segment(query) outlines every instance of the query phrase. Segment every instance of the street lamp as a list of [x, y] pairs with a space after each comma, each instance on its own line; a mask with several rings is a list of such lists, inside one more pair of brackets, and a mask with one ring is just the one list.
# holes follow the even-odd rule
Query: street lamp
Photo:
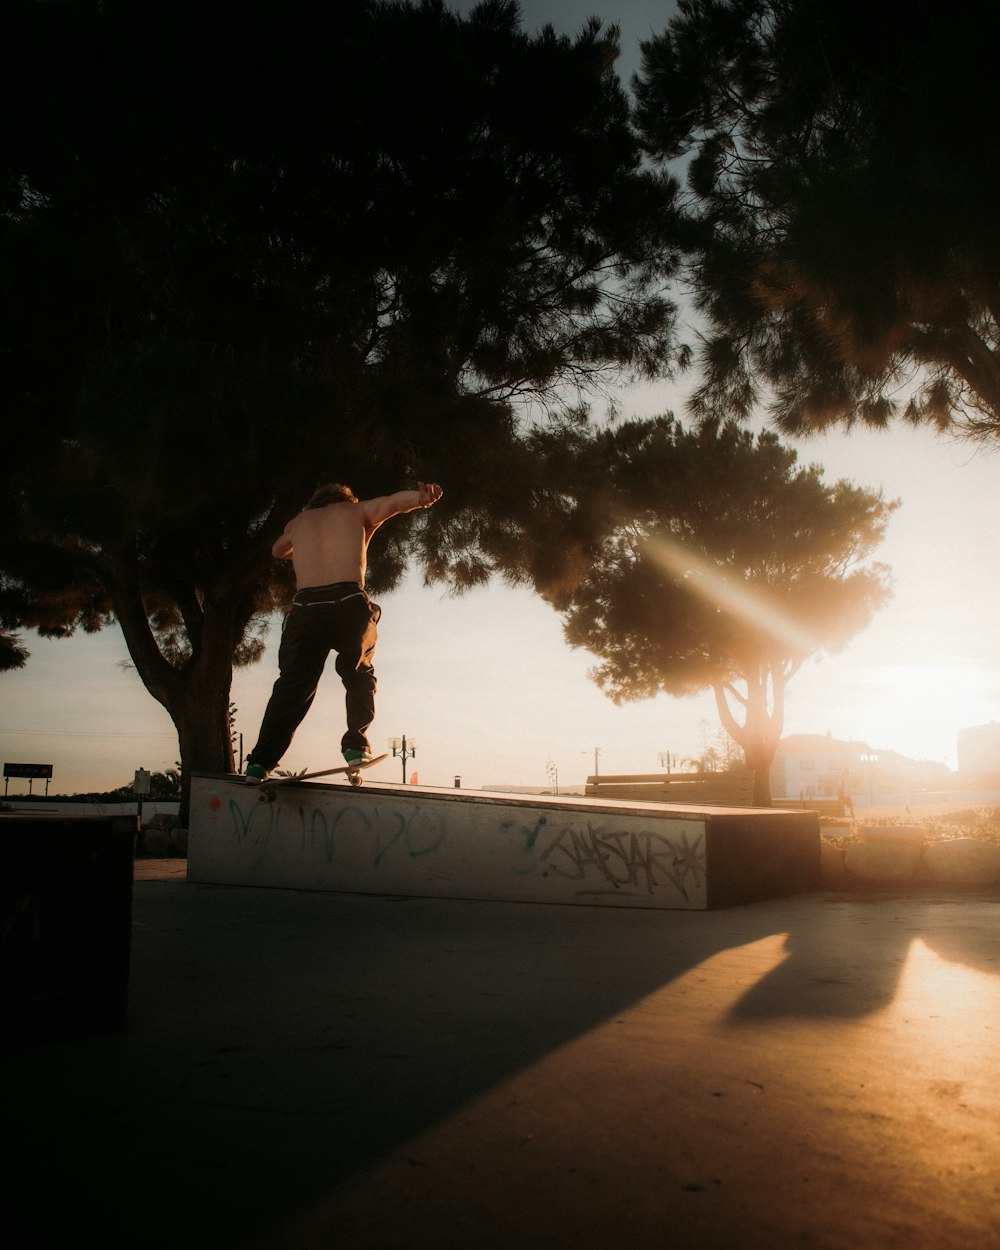
[[670, 752], [658, 752], [658, 759], [661, 767], [665, 767], [669, 776], [671, 770], [671, 763], [676, 764], [677, 760], [676, 754], [672, 756]]
[[402, 738], [393, 737], [388, 740], [393, 756], [402, 759], [402, 775], [403, 783], [406, 783], [406, 760], [415, 756], [415, 741], [408, 742], [404, 734]]
[[[594, 757], [594, 775], [596, 778], [599, 774], [598, 759], [602, 753], [602, 749], [596, 746], [593, 751]], [[589, 752], [585, 751], [581, 754], [589, 754]]]
[[860, 761], [867, 766], [867, 775], [869, 794], [869, 807], [874, 805], [872, 765], [877, 763], [879, 758], [878, 754], [874, 753], [864, 753], [860, 755]]

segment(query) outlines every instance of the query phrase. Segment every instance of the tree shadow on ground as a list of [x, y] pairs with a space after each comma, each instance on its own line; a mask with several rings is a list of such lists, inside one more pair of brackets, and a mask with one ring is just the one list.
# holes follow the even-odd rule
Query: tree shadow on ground
[[818, 1021], [864, 1017], [892, 1001], [911, 940], [918, 935], [948, 958], [996, 972], [980, 926], [928, 901], [881, 906], [814, 896], [709, 913], [384, 898], [154, 882], [136, 884], [129, 1029], [122, 1034], [46, 1042], [10, 1056], [8, 1138], [17, 1153], [7, 1184], [35, 1245], [72, 1245], [80, 1227], [154, 1247], [239, 1246], [502, 1081], [724, 952], [785, 935], [786, 959], [762, 963], [749, 990], [719, 1015], [720, 1026], [792, 1016]]

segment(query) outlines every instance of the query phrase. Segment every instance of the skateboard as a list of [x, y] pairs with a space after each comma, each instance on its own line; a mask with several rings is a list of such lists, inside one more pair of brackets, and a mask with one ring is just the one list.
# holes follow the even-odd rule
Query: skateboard
[[347, 764], [331, 769], [304, 773], [286, 777], [269, 778], [258, 784], [258, 802], [273, 802], [275, 788], [286, 784], [323, 777], [341, 774], [346, 774], [351, 785], [355, 787], [361, 786], [363, 780], [361, 774], [364, 770], [388, 758], [388, 754], [384, 753], [362, 763]]

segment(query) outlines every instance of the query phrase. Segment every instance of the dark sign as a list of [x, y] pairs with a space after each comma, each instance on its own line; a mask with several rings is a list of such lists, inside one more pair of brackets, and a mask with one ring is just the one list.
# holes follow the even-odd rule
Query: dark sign
[[47, 764], [4, 763], [4, 778], [42, 778], [51, 779], [53, 772], [53, 765]]

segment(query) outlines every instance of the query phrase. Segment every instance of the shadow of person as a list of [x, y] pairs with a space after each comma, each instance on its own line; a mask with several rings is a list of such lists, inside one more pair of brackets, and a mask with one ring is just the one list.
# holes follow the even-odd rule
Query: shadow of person
[[796, 918], [785, 939], [785, 958], [769, 970], [729, 1009], [728, 1018], [734, 1023], [783, 1018], [842, 1020], [860, 1019], [889, 1007], [895, 999], [913, 941], [918, 938], [948, 961], [996, 974], [1000, 971], [1000, 942], [990, 938], [991, 926], [969, 918], [969, 900], [943, 896], [936, 901], [925, 898], [877, 894], [856, 894], [815, 900], [805, 913], [790, 907], [787, 915]]
[[995, 975], [1000, 974], [1000, 936], [996, 931], [997, 903], [995, 891], [972, 889], [964, 891], [959, 887], [910, 901], [909, 913], [915, 931], [926, 946], [944, 960]]

